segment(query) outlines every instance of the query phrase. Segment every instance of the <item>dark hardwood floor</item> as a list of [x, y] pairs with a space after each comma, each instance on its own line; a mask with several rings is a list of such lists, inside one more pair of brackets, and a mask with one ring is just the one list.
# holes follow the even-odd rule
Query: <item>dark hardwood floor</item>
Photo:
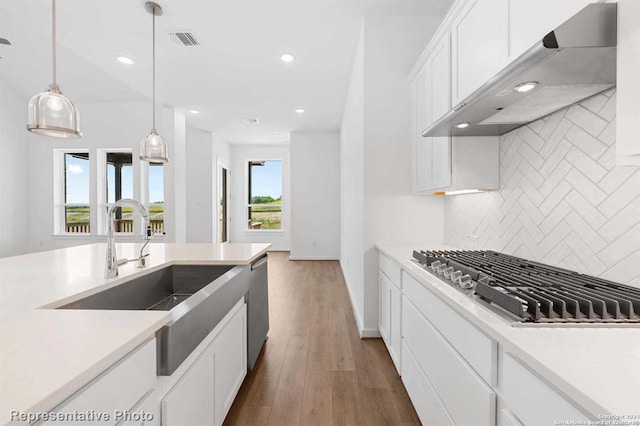
[[269, 336], [256, 367], [247, 376], [225, 422], [226, 425], [401, 425], [419, 424], [419, 420], [381, 339], [359, 339], [342, 271], [337, 261], [288, 261], [288, 252], [271, 252], [269, 256], [269, 283], [270, 327]]

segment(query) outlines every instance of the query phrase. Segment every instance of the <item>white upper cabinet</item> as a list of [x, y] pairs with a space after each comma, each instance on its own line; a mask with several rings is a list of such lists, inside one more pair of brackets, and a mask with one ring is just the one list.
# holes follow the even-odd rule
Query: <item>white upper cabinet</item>
[[446, 33], [436, 44], [417, 75], [412, 86], [413, 96], [414, 125], [412, 130], [414, 141], [414, 192], [425, 192], [449, 186], [451, 182], [451, 153], [449, 137], [422, 137], [422, 131], [444, 115], [451, 109], [450, 86], [450, 66], [451, 62], [449, 33]]
[[423, 130], [431, 124], [431, 105], [428, 84], [430, 80], [426, 63], [418, 74], [412, 85], [412, 118], [413, 158], [413, 192], [422, 192], [428, 190], [432, 185], [432, 168], [424, 165], [431, 165], [433, 160], [432, 147], [430, 143], [431, 138], [423, 138], [421, 134]]
[[509, 15], [509, 0], [473, 0], [468, 2], [452, 23], [451, 29], [452, 73], [452, 107], [456, 106], [499, 71], [506, 65], [509, 53], [508, 45]]
[[509, 62], [515, 59], [536, 43], [541, 41], [545, 35], [556, 28], [594, 0], [538, 0], [534, 1], [528, 0], [509, 0]]
[[623, 166], [640, 166], [640, 121], [640, 44], [640, 0], [618, 0], [618, 37], [617, 60], [617, 81], [618, 89], [616, 93], [617, 110], [616, 127], [616, 138], [617, 164]]
[[450, 111], [451, 107], [451, 69], [450, 38], [448, 32], [436, 45], [433, 52], [427, 61], [429, 69], [430, 87], [430, 94], [426, 94], [431, 101], [431, 123], [436, 121]]

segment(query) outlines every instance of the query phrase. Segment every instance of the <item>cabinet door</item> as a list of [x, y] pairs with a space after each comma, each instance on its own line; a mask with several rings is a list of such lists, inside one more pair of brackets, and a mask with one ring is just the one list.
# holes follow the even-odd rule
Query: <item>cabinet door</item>
[[162, 401], [162, 425], [167, 426], [196, 425], [214, 425], [214, 354], [212, 348], [213, 342], [186, 372], [183, 376]]
[[528, 0], [509, 0], [509, 61], [515, 59], [536, 43], [541, 41], [546, 34], [554, 29], [594, 0], [538, 0], [534, 1]]
[[389, 351], [392, 359], [399, 374], [401, 373], [401, 355], [402, 333], [401, 323], [402, 319], [401, 307], [402, 293], [396, 286], [392, 284], [389, 289], [390, 302], [389, 339], [390, 344]]
[[618, 36], [617, 59], [617, 86], [620, 90], [616, 91], [616, 141], [617, 165], [624, 166], [640, 166], [640, 128], [638, 124], [640, 120], [640, 78], [640, 44], [640, 2], [636, 0], [618, 0]]
[[508, 42], [509, 38], [508, 29], [508, 0], [472, 0], [454, 21], [451, 28], [452, 48], [452, 106], [456, 106], [506, 65], [508, 57]]
[[425, 425], [451, 426], [455, 425], [447, 410], [423, 372], [411, 351], [403, 340], [402, 355], [402, 381], [421, 421]]
[[246, 306], [243, 302], [241, 308], [237, 309], [215, 338], [212, 344], [214, 355], [215, 385], [215, 425], [222, 425], [229, 410], [246, 375], [247, 369], [247, 321]]
[[430, 81], [429, 85], [431, 102], [431, 121], [435, 122], [451, 110], [451, 68], [450, 45], [450, 37], [448, 32], [436, 46], [428, 61], [430, 71], [429, 75]]
[[[109, 413], [111, 423], [107, 423], [101, 419], [90, 421], [64, 422], [65, 425], [100, 425], [116, 423], [115, 414], [117, 410], [130, 410], [141, 400], [154, 385], [156, 378], [156, 340], [152, 339], [135, 350], [111, 367], [54, 410], [58, 412], [83, 412], [94, 411], [98, 413]], [[48, 421], [40, 424], [49, 425], [61, 424], [54, 421]]]
[[128, 413], [123, 417], [122, 421], [119, 421], [116, 426], [160, 426], [161, 422], [161, 413], [159, 396], [157, 390], [152, 390]]
[[379, 331], [388, 349], [391, 343], [390, 340], [391, 303], [390, 298], [390, 285], [388, 278], [381, 272], [379, 272]]

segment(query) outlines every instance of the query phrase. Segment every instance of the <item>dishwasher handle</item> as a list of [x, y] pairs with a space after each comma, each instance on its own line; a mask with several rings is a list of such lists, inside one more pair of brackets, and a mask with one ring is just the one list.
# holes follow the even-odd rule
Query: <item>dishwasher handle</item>
[[251, 264], [251, 269], [252, 271], [263, 266], [267, 264], [268, 256], [265, 254], [263, 257]]

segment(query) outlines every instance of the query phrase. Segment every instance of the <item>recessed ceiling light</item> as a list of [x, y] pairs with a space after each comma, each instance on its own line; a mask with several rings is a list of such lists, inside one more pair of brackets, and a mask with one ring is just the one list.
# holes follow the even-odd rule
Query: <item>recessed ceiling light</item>
[[258, 124], [260, 123], [259, 119], [255, 118], [243, 118], [243, 122], [246, 124], [252, 125], [254, 124]]
[[520, 84], [513, 89], [516, 91], [522, 93], [527, 92], [534, 89], [538, 84], [538, 82], [528, 82]]
[[467, 127], [471, 124], [468, 122], [463, 122], [455, 125], [456, 128], [462, 129]]
[[302, 114], [306, 111], [302, 108], [298, 108], [294, 110], [295, 112], [299, 114]]
[[132, 59], [126, 56], [118, 56], [117, 59], [120, 62], [127, 65], [131, 65], [135, 64], [135, 61]]
[[192, 114], [199, 114], [200, 112], [200, 111], [195, 109], [191, 109], [188, 111]]
[[282, 54], [280, 57], [281, 60], [286, 63], [290, 63], [294, 61], [295, 59], [294, 55], [293, 55], [289, 53], [284, 53], [286, 54]]

